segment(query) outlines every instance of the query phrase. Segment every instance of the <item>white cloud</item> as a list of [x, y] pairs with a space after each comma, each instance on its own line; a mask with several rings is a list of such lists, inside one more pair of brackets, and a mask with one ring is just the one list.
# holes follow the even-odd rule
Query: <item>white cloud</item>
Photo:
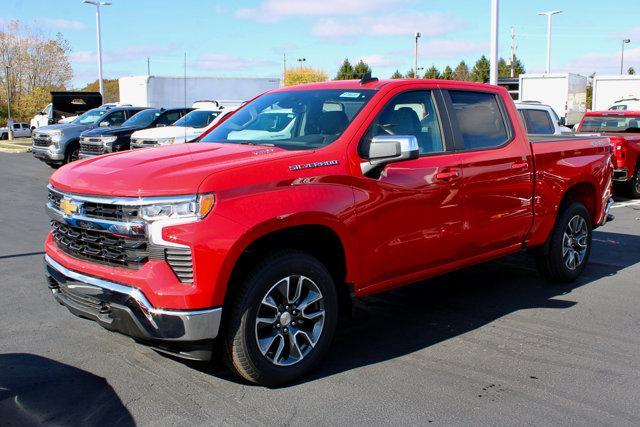
[[[594, 72], [604, 74], [619, 74], [620, 70], [621, 51], [604, 52], [593, 52], [582, 55], [568, 62], [561, 66], [555, 67], [552, 61], [552, 68], [559, 70], [569, 70], [580, 73], [584, 75], [588, 75]], [[626, 48], [624, 54], [624, 72], [626, 73], [627, 69], [632, 66], [638, 71], [640, 71], [640, 47]]]
[[257, 67], [261, 67], [277, 65], [275, 61], [246, 58], [230, 54], [216, 53], [209, 53], [201, 55], [192, 65], [196, 68], [204, 70], [246, 70]]
[[419, 56], [427, 62], [429, 58], [440, 59], [457, 59], [467, 55], [476, 54], [487, 53], [489, 49], [489, 43], [487, 42], [468, 41], [444, 39], [433, 39], [429, 40], [425, 40], [419, 47]]
[[[133, 45], [121, 48], [117, 50], [103, 50], [103, 61], [108, 62], [115, 62], [145, 60], [148, 56], [152, 58], [157, 55], [163, 55], [174, 52], [173, 46], [163, 46], [159, 47], [155, 46], [145, 46]], [[97, 61], [97, 53], [94, 51], [79, 51], [70, 53], [70, 58], [71, 62], [80, 63], [87, 63]], [[175, 61], [181, 61], [177, 56]]]
[[449, 14], [439, 13], [394, 13], [375, 16], [366, 16], [348, 19], [341, 19], [329, 18], [321, 20], [312, 27], [312, 34], [321, 38], [343, 38], [361, 35], [376, 36], [389, 36], [410, 35], [418, 31], [425, 37], [441, 35], [458, 30], [465, 25]]
[[241, 8], [236, 11], [236, 17], [263, 22], [273, 22], [284, 18], [304, 16], [310, 17], [343, 16], [358, 16], [373, 12], [377, 12], [402, 5], [410, 2], [412, 0], [263, 0], [259, 6], [254, 8]]
[[42, 26], [48, 28], [60, 30], [77, 30], [82, 31], [88, 28], [86, 24], [80, 21], [74, 20], [61, 19], [47, 18], [35, 18], [35, 25]]
[[395, 65], [398, 62], [394, 61], [389, 55], [371, 54], [373, 55], [367, 55], [361, 56], [357, 58], [356, 62], [361, 60], [368, 64], [369, 66], [374, 67], [387, 67]]

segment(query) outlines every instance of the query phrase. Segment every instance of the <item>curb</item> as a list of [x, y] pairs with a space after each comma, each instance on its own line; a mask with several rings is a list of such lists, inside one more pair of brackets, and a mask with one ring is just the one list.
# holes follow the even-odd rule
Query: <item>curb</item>
[[31, 147], [26, 147], [23, 145], [12, 144], [6, 143], [1, 143], [0, 146], [0, 152], [9, 153], [26, 153], [31, 152]]

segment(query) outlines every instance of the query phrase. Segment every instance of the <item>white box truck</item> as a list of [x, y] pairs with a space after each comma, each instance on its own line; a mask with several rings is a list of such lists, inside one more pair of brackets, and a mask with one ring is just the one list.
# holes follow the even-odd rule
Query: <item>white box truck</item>
[[576, 74], [568, 73], [553, 73], [549, 74], [523, 74], [519, 76], [519, 101], [539, 101], [540, 103], [550, 105], [565, 122], [567, 126], [572, 126], [579, 122], [586, 110], [586, 97], [587, 77]]
[[607, 110], [617, 101], [624, 99], [629, 99], [640, 98], [640, 75], [595, 75], [593, 81], [592, 110], [596, 111]]
[[195, 101], [206, 100], [217, 100], [221, 105], [236, 106], [266, 91], [280, 87], [280, 78], [233, 78], [211, 77], [187, 77], [185, 83], [185, 77], [135, 76], [119, 78], [119, 92], [120, 102], [131, 105], [158, 108], [168, 108], [192, 105]]

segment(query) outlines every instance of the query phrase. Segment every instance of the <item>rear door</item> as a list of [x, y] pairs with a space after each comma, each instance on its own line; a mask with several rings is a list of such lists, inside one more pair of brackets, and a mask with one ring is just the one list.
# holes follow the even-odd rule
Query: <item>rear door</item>
[[411, 135], [417, 138], [420, 151], [420, 158], [386, 165], [379, 173], [365, 176], [356, 181], [355, 192], [361, 248], [362, 280], [365, 286], [377, 284], [382, 288], [392, 284], [395, 280], [437, 267], [456, 259], [461, 242], [462, 222], [460, 183], [461, 174], [459, 156], [454, 152], [449, 123], [444, 110], [441, 95], [438, 90], [420, 89], [413, 85], [411, 90], [397, 90], [386, 97], [380, 109], [360, 141], [359, 154], [362, 159], [366, 158], [367, 146], [372, 137], [380, 135]]
[[533, 167], [531, 149], [526, 134], [517, 134], [512, 122], [518, 118], [514, 108], [510, 116], [499, 93], [468, 90], [449, 90], [444, 92], [448, 111], [451, 117], [456, 149], [460, 156], [462, 171], [462, 182], [464, 229], [464, 243], [460, 254], [465, 257], [485, 254], [518, 245], [523, 241], [532, 221], [533, 179]]

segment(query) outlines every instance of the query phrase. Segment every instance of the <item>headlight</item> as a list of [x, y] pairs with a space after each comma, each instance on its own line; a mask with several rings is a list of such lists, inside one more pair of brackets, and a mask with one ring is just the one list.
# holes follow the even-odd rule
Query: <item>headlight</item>
[[157, 139], [158, 146], [159, 145], [170, 145], [175, 143], [175, 139], [174, 137], [172, 138], [161, 138]]
[[50, 137], [52, 142], [57, 146], [58, 144], [62, 139], [64, 135], [63, 131], [59, 130], [49, 133], [49, 135]]
[[111, 144], [117, 140], [117, 137], [115, 136], [108, 136], [104, 137], [101, 137], [101, 139], [102, 143], [106, 146], [111, 146]]
[[176, 219], [189, 219], [198, 220], [203, 218], [210, 212], [213, 207], [215, 202], [214, 194], [208, 193], [195, 196], [188, 196], [176, 201], [169, 201], [165, 203], [161, 202], [143, 206], [141, 209], [141, 215], [144, 220], [152, 222], [154, 221]]

